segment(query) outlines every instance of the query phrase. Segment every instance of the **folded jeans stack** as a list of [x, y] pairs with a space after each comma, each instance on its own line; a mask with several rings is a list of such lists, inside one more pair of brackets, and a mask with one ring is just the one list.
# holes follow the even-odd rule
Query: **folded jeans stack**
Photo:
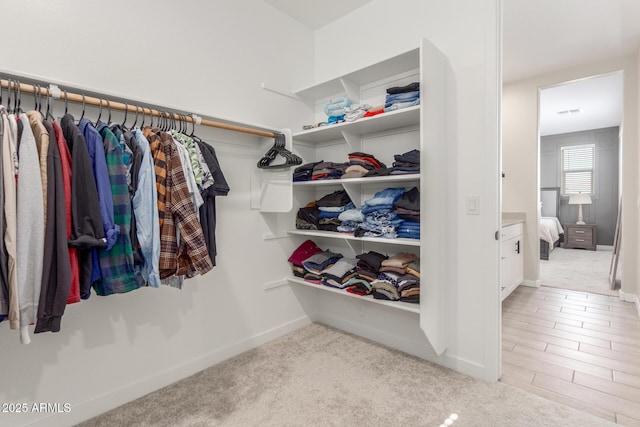
[[385, 103], [384, 111], [387, 112], [418, 105], [420, 104], [420, 95], [419, 82], [414, 82], [405, 86], [388, 88]]
[[353, 207], [355, 208], [345, 210], [339, 214], [338, 219], [341, 223], [336, 229], [340, 232], [351, 233], [355, 232], [358, 227], [364, 220], [364, 216], [361, 208], [357, 208]]
[[404, 188], [388, 188], [374, 194], [374, 198], [366, 200], [362, 209], [364, 220], [359, 226], [354, 235], [358, 237], [375, 237], [396, 238], [396, 228], [402, 221], [393, 210], [394, 203], [401, 197], [404, 192]]
[[407, 238], [420, 239], [420, 194], [417, 187], [413, 187], [402, 195], [394, 204], [394, 211], [398, 216], [400, 218], [404, 220], [397, 228], [397, 236], [401, 238]]

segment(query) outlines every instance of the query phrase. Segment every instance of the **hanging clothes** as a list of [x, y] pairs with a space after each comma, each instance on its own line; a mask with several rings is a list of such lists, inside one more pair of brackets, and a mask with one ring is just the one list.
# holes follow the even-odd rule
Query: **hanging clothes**
[[[72, 218], [72, 162], [67, 143], [64, 137], [62, 129], [58, 123], [54, 121], [52, 124], [60, 155], [65, 209], [66, 235], [67, 241], [71, 240], [73, 231]], [[67, 304], [77, 303], [81, 300], [80, 295], [80, 271], [77, 248], [67, 245], [67, 250], [69, 259], [71, 278], [67, 300]]]
[[17, 268], [16, 264], [17, 252], [17, 186], [16, 179], [18, 155], [16, 146], [17, 132], [17, 124], [14, 114], [9, 115], [3, 107], [1, 111], [4, 131], [2, 143], [2, 164], [4, 203], [4, 214], [5, 220], [3, 238], [4, 245], [6, 249], [7, 261], [8, 315], [11, 330], [20, 328], [20, 313], [17, 282]]
[[219, 163], [213, 147], [201, 141], [196, 141], [198, 145], [212, 176], [213, 183], [205, 188], [201, 192], [204, 202], [203, 206], [200, 209], [200, 220], [208, 253], [213, 265], [216, 265], [217, 248], [216, 243], [216, 196], [226, 196], [230, 190]]
[[131, 206], [126, 178], [126, 168], [123, 157], [123, 151], [118, 140], [105, 123], [99, 123], [97, 130], [102, 138], [105, 159], [107, 167], [114, 217], [114, 225], [119, 231], [117, 238], [113, 245], [99, 251], [100, 266], [102, 270], [102, 278], [94, 282], [93, 286], [98, 295], [109, 295], [115, 293], [124, 293], [139, 288], [141, 284], [135, 273], [131, 243], [129, 232], [131, 220]]
[[26, 114], [22, 113], [19, 118], [23, 125], [23, 129], [18, 150], [20, 165], [17, 186], [17, 249], [16, 258], [18, 297], [20, 309], [20, 335], [22, 344], [28, 344], [30, 340], [28, 326], [36, 321], [38, 308], [43, 266], [44, 236], [44, 216], [43, 189], [39, 158], [35, 137], [29, 125], [29, 120]]
[[[159, 266], [161, 279], [172, 275], [181, 276], [190, 272], [204, 274], [214, 268], [209, 257], [201, 226], [194, 209], [188, 189], [178, 151], [172, 138], [169, 134], [162, 132], [159, 135], [162, 143], [167, 165], [167, 184], [165, 216], [161, 233], [161, 246]], [[180, 230], [180, 247], [178, 247], [176, 228]]]
[[69, 246], [77, 248], [80, 267], [80, 293], [82, 300], [90, 297], [92, 263], [91, 252], [94, 248], [107, 247], [107, 241], [105, 237], [97, 191], [90, 160], [84, 137], [76, 125], [73, 116], [66, 114], [61, 121], [61, 127], [72, 158], [72, 176], [71, 197], [73, 232], [72, 239], [68, 242]]
[[148, 282], [149, 286], [160, 287], [159, 259], [160, 255], [160, 234], [156, 182], [154, 163], [149, 143], [139, 128], [133, 128], [132, 133], [142, 155], [140, 166], [137, 176], [137, 183], [132, 201], [132, 205], [137, 225], [137, 237], [144, 260], [144, 266], [141, 271], [143, 279]]
[[34, 333], [51, 332], [60, 332], [61, 319], [66, 307], [71, 281], [71, 269], [67, 241], [67, 228], [64, 184], [61, 157], [53, 128], [49, 122], [41, 121], [48, 133], [47, 160], [47, 183], [45, 211], [46, 224], [45, 229], [45, 240], [43, 260], [42, 278], [37, 316], [37, 321]]

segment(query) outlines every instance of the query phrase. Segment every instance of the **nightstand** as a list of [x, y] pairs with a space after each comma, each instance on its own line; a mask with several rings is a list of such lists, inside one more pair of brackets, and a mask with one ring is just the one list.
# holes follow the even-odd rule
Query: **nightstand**
[[597, 226], [594, 224], [579, 225], [575, 224], [564, 224], [565, 240], [564, 248], [571, 249], [579, 249], [596, 250], [597, 244]]

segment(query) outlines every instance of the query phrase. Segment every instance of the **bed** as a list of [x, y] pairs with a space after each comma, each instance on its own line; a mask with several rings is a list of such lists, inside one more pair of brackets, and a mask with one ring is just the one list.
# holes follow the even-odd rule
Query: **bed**
[[551, 187], [549, 188], [541, 188], [540, 193], [540, 200], [541, 204], [540, 209], [540, 217], [538, 230], [540, 242], [540, 259], [548, 261], [550, 252], [564, 240], [564, 231], [558, 217], [560, 201], [560, 187]]

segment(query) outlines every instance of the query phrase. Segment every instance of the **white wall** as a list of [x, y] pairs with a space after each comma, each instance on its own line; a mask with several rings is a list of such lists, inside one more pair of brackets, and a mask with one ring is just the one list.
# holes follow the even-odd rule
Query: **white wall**
[[[623, 214], [622, 228], [624, 236], [638, 236], [637, 196], [639, 187], [638, 180], [638, 73], [636, 56], [632, 55], [558, 71], [505, 84], [503, 88], [502, 110], [503, 114], [503, 170], [506, 176], [503, 180], [503, 211], [508, 212], [525, 212], [527, 217], [525, 233], [525, 280], [539, 281], [539, 241], [537, 231], [538, 182], [538, 93], [539, 89], [586, 77], [622, 70], [624, 74], [624, 102], [623, 139], [620, 146], [622, 162], [622, 192]], [[637, 269], [638, 239], [634, 238], [622, 238], [622, 291], [635, 296], [638, 292], [637, 285], [638, 273]]]
[[[457, 144], [451, 148], [459, 169], [457, 182], [447, 182], [458, 225], [451, 231], [454, 251], [449, 258], [451, 277], [447, 324], [450, 337], [447, 364], [493, 381], [497, 378], [499, 340], [498, 247], [492, 236], [498, 227], [498, 196], [496, 172], [498, 168], [498, 0], [460, 0], [451, 2], [408, 0], [392, 3], [376, 0], [343, 19], [314, 33], [259, 0], [202, 2], [137, 1], [113, 0], [100, 11], [92, 2], [26, 2], [4, 1], [1, 14], [17, 18], [3, 21], [3, 33], [18, 36], [20, 42], [3, 44], [4, 69], [70, 83], [93, 90], [243, 121], [297, 129], [312, 117], [312, 112], [295, 101], [259, 89], [261, 81], [277, 87], [296, 89], [349, 71], [418, 46], [421, 37], [429, 37], [450, 59], [455, 73], [457, 114], [454, 119]], [[308, 320], [289, 287], [281, 287], [265, 292], [262, 284], [281, 279], [289, 273], [285, 259], [293, 249], [288, 239], [263, 241], [262, 235], [269, 231], [264, 217], [250, 209], [249, 173], [259, 156], [255, 138], [221, 131], [199, 131], [216, 149], [232, 189], [228, 197], [218, 199], [218, 266], [208, 275], [187, 282], [183, 291], [168, 289], [141, 289], [125, 295], [93, 298], [67, 308], [60, 333], [36, 335], [29, 346], [20, 346], [17, 334], [0, 324], [2, 383], [0, 402], [70, 402], [72, 412], [51, 418], [51, 414], [25, 414], [0, 417], [0, 425], [69, 425], [113, 407], [304, 324]], [[464, 196], [480, 196], [482, 216], [464, 216], [462, 209]]]
[[[496, 380], [499, 368], [499, 345], [498, 246], [493, 235], [499, 227], [498, 191], [498, 116], [499, 69], [498, 62], [499, 24], [498, 14], [500, 2], [495, 0], [469, 1], [406, 0], [390, 2], [375, 0], [332, 24], [317, 30], [315, 36], [317, 81], [323, 81], [417, 47], [421, 38], [426, 37], [449, 58], [454, 74], [457, 97], [452, 100], [456, 114], [453, 123], [455, 146], [449, 147], [453, 162], [448, 166], [457, 168], [457, 181], [437, 183], [446, 186], [450, 196], [454, 227], [449, 232], [452, 240], [451, 253], [447, 254], [447, 266], [449, 273], [446, 320], [449, 342], [446, 358], [442, 362], [452, 367], [489, 380]], [[468, 196], [479, 196], [481, 215], [469, 216], [464, 214], [464, 199]], [[429, 97], [429, 87], [421, 89]]]
[[[249, 209], [249, 173], [263, 153], [256, 150], [258, 139], [238, 133], [200, 129], [199, 133], [215, 147], [232, 192], [218, 199], [218, 266], [205, 276], [187, 281], [182, 291], [168, 288], [137, 290], [125, 295], [98, 297], [67, 307], [60, 334], [36, 334], [28, 346], [20, 345], [18, 335], [4, 323], [0, 324], [0, 379], [0, 402], [58, 402], [71, 404], [72, 412], [46, 419], [50, 414], [0, 414], [0, 426], [26, 425], [46, 418], [42, 425], [70, 425], [139, 396], [306, 323], [306, 315], [287, 286], [264, 292], [262, 284], [287, 276], [287, 258], [292, 249], [286, 240], [263, 241], [262, 236], [268, 230], [260, 213]], [[259, 89], [263, 80], [277, 86], [299, 85], [313, 75], [313, 32], [260, 0], [203, 2], [199, 1], [113, 1], [102, 3], [71, 0], [60, 2], [2, 1], [3, 33], [12, 36], [4, 42], [2, 67], [23, 74], [37, 75], [104, 92], [171, 105], [246, 122], [264, 123], [275, 127], [299, 127], [311, 113], [296, 102]], [[31, 105], [30, 97], [23, 96], [23, 106]], [[53, 114], [62, 115], [59, 102]], [[94, 110], [87, 115], [97, 118]]]

